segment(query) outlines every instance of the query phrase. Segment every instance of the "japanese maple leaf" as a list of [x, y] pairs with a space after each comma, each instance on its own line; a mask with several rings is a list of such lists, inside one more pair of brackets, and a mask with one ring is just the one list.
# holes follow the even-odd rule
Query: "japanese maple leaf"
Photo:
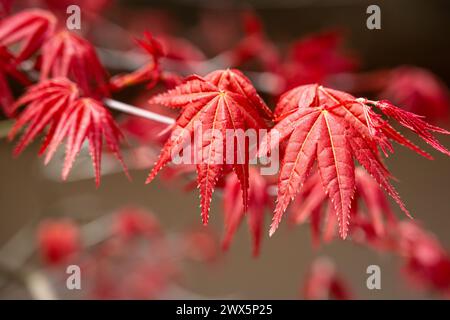
[[9, 134], [9, 138], [13, 139], [18, 132], [26, 125], [28, 126], [24, 131], [14, 151], [14, 155], [19, 155], [24, 149], [28, 145], [49, 125], [53, 128], [49, 131], [49, 135], [45, 140], [43, 147], [49, 142], [51, 135], [60, 119], [61, 115], [79, 96], [79, 92], [77, 86], [64, 78], [58, 78], [39, 83], [28, 88], [27, 92], [17, 100], [13, 107], [13, 112], [23, 105], [29, 105], [26, 109], [20, 113], [14, 125]]
[[[390, 229], [396, 227], [397, 221], [382, 190], [374, 179], [365, 171], [360, 167], [355, 168], [355, 195], [353, 199], [350, 214], [352, 222], [350, 230], [352, 235], [361, 228], [365, 236], [372, 236], [372, 231], [374, 237], [382, 237], [385, 233], [385, 222]], [[291, 209], [291, 220], [295, 223], [301, 224], [309, 219], [314, 246], [318, 246], [322, 233], [324, 241], [328, 242], [334, 238], [335, 232], [338, 228], [337, 217], [334, 207], [324, 191], [321, 182], [319, 174], [315, 173], [308, 178], [295, 200]], [[370, 224], [370, 230], [366, 230], [369, 226], [366, 223]]]
[[120, 161], [126, 174], [128, 175], [126, 167], [122, 160], [119, 147], [119, 142], [123, 136], [116, 125], [112, 116], [99, 100], [80, 97], [80, 90], [74, 83], [64, 78], [59, 78], [40, 82], [29, 89], [16, 103], [15, 109], [22, 105], [28, 106], [19, 116], [9, 135], [11, 140], [20, 129], [27, 126], [13, 153], [17, 155], [39, 134], [50, 126], [39, 153], [47, 152], [45, 163], [49, 162], [62, 141], [67, 138], [66, 156], [62, 172], [62, 178], [66, 180], [76, 156], [79, 152], [85, 140], [89, 140], [89, 149], [93, 163], [97, 187], [100, 182], [100, 171], [103, 136], [109, 149]]
[[[200, 159], [196, 161], [201, 201], [201, 213], [204, 225], [208, 222], [209, 211], [212, 194], [217, 181], [228, 168], [232, 168], [235, 172], [242, 187], [244, 207], [247, 208], [248, 192], [248, 169], [249, 155], [247, 142], [245, 146], [239, 141], [234, 145], [235, 149], [228, 152], [224, 152], [226, 130], [241, 130], [267, 128], [263, 115], [270, 117], [270, 111], [258, 95], [248, 79], [243, 74], [236, 70], [221, 70], [208, 74], [205, 78], [193, 77], [186, 82], [167, 92], [154, 97], [150, 102], [176, 108], [182, 108], [182, 114], [178, 117], [171, 136], [164, 146], [159, 158], [148, 178], [147, 183], [151, 182], [161, 168], [171, 160], [172, 154], [175, 150], [180, 150], [185, 146], [189, 145], [196, 129], [194, 124], [199, 123], [203, 133], [213, 130], [221, 132], [222, 140], [214, 134], [210, 135], [206, 134], [202, 136], [201, 145], [193, 152], [200, 153]], [[226, 156], [231, 151], [235, 158], [229, 166], [225, 165], [226, 161]]]
[[276, 148], [281, 141], [287, 143], [280, 171], [277, 201], [270, 233], [274, 233], [288, 205], [302, 187], [308, 176], [316, 160], [321, 181], [324, 189], [333, 204], [340, 225], [339, 232], [344, 239], [347, 235], [351, 207], [355, 189], [355, 175], [354, 158], [358, 161], [377, 182], [399, 205], [405, 213], [409, 214], [396, 191], [389, 182], [389, 174], [379, 157], [378, 146], [385, 152], [393, 150], [390, 139], [408, 147], [422, 155], [431, 157], [398, 133], [392, 126], [372, 109], [378, 109], [387, 116], [395, 120], [415, 133], [434, 148], [448, 155], [450, 152], [438, 142], [430, 132], [450, 133], [442, 129], [428, 124], [416, 115], [396, 107], [386, 101], [379, 102], [356, 98], [346, 93], [313, 84], [298, 87], [287, 92], [280, 98], [275, 111], [277, 123], [260, 146], [261, 155], [269, 149]]
[[14, 55], [17, 63], [23, 62], [32, 56], [54, 32], [56, 25], [56, 18], [48, 11], [36, 9], [32, 9], [28, 10], [25, 10], [0, 21], [0, 46], [11, 47], [9, 46], [18, 45], [17, 51]]
[[61, 31], [49, 39], [44, 45], [42, 49], [42, 63], [40, 80], [42, 81], [50, 78], [59, 77], [66, 77], [77, 83], [83, 94], [88, 95], [99, 96], [108, 95], [108, 84], [106, 78], [107, 73], [100, 62], [94, 48], [90, 42], [72, 32], [66, 31]]
[[165, 56], [165, 53], [161, 43], [148, 32], [146, 31], [144, 40], [136, 40], [140, 47], [144, 49], [151, 59], [150, 61], [136, 71], [130, 73], [117, 75], [112, 78], [110, 82], [111, 87], [115, 90], [119, 90], [125, 87], [147, 82], [147, 88], [152, 88], [160, 81], [164, 82], [169, 87], [173, 87], [181, 82], [181, 78], [177, 74], [162, 70], [161, 66], [160, 59]]
[[265, 179], [259, 173], [256, 168], [250, 168], [249, 173], [248, 209], [246, 213], [242, 200], [242, 192], [239, 181], [235, 175], [229, 175], [226, 179], [223, 196], [223, 202], [225, 226], [225, 234], [222, 243], [222, 249], [227, 250], [235, 234], [245, 215], [247, 215], [247, 220], [252, 238], [253, 248], [253, 256], [258, 256], [260, 251], [260, 246], [262, 235], [262, 230], [264, 223], [264, 209], [270, 205], [269, 186]]

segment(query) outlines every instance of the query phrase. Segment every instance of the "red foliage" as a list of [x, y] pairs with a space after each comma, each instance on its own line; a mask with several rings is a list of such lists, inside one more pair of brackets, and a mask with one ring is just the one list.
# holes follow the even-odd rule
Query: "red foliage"
[[358, 64], [356, 58], [351, 55], [343, 53], [341, 49], [343, 37], [341, 33], [337, 31], [326, 31], [311, 35], [299, 40], [292, 45], [288, 54], [287, 61], [283, 67], [283, 74], [287, 82], [288, 89], [301, 85], [312, 83], [323, 83], [329, 75], [344, 72], [354, 71]]
[[222, 245], [223, 249], [227, 250], [230, 245], [235, 233], [242, 221], [246, 214], [248, 225], [252, 238], [253, 256], [258, 256], [260, 251], [260, 247], [262, 235], [262, 231], [264, 224], [264, 214], [266, 206], [271, 208], [269, 192], [269, 186], [264, 177], [259, 174], [258, 170], [250, 167], [249, 174], [248, 209], [246, 213], [242, 200], [242, 192], [239, 181], [235, 175], [229, 175], [226, 180], [223, 196], [224, 219], [225, 229], [225, 234], [223, 238]]
[[54, 32], [56, 25], [56, 18], [50, 12], [37, 9], [31, 9], [29, 10], [25, 10], [16, 14], [3, 19], [0, 23], [0, 46], [8, 47], [15, 45], [20, 45], [17, 51], [14, 55], [17, 64], [31, 57]]
[[113, 90], [119, 90], [125, 87], [142, 83], [147, 83], [147, 88], [150, 89], [154, 87], [160, 81], [166, 84], [169, 88], [179, 84], [181, 81], [181, 77], [174, 73], [161, 70], [160, 59], [165, 56], [166, 56], [162, 44], [157, 40], [148, 32], [145, 32], [145, 40], [136, 40], [140, 47], [144, 49], [150, 58], [149, 62], [137, 70], [130, 73], [117, 75], [111, 79], [110, 83]]
[[274, 72], [278, 71], [280, 67], [280, 58], [278, 50], [275, 46], [266, 36], [263, 29], [262, 23], [257, 15], [251, 11], [246, 11], [242, 16], [244, 35], [243, 39], [229, 51], [223, 54], [227, 65], [234, 67], [240, 66], [249, 61], [256, 59], [264, 70]]
[[208, 229], [193, 228], [193, 229], [185, 231], [182, 237], [182, 241], [183, 245], [181, 246], [182, 252], [185, 257], [190, 259], [194, 261], [210, 263], [214, 263], [218, 261], [220, 252], [219, 243], [215, 233]]
[[132, 207], [127, 207], [129, 208], [124, 208], [118, 213], [115, 221], [113, 227], [113, 234], [125, 239], [130, 239], [137, 236], [143, 236], [152, 238], [156, 236], [160, 236], [162, 232], [158, 221], [154, 215], [144, 210], [138, 208]]
[[54, 220], [50, 221], [45, 221], [41, 223], [38, 230], [37, 239], [39, 253], [46, 264], [53, 265], [64, 263], [80, 250], [80, 236], [78, 227], [73, 222], [66, 220]]
[[93, 163], [97, 186], [100, 182], [101, 159], [103, 140], [104, 136], [109, 149], [121, 163], [127, 176], [127, 170], [120, 153], [119, 145], [122, 135], [109, 111], [104, 107], [100, 101], [90, 98], [83, 98], [79, 96], [79, 90], [75, 84], [63, 78], [61, 79], [47, 80], [30, 87], [26, 94], [17, 101], [15, 108], [25, 104], [27, 108], [20, 114], [10, 133], [10, 139], [23, 127], [28, 125], [14, 152], [17, 156], [32, 140], [48, 126], [50, 127], [40, 151], [40, 155], [47, 151], [45, 163], [49, 162], [63, 140], [67, 138], [66, 156], [62, 172], [62, 178], [66, 180], [73, 163], [85, 140], [89, 140], [89, 149]]
[[402, 222], [398, 229], [399, 233], [398, 248], [399, 253], [404, 259], [404, 266], [403, 270], [406, 274], [415, 284], [440, 293], [450, 298], [450, 255], [442, 246], [434, 235], [425, 231], [417, 224], [410, 222]]
[[[166, 143], [155, 166], [147, 179], [147, 183], [152, 181], [160, 169], [164, 167], [171, 159], [174, 151], [179, 150], [190, 143], [193, 135], [196, 130], [196, 121], [200, 122], [202, 132], [206, 133], [202, 138], [202, 144], [198, 150], [194, 150], [195, 154], [200, 154], [201, 159], [197, 162], [198, 184], [200, 191], [203, 223], [207, 225], [212, 194], [217, 181], [227, 168], [226, 164], [226, 155], [231, 152], [224, 152], [225, 141], [218, 140], [216, 135], [207, 136], [211, 129], [219, 130], [222, 134], [222, 139], [225, 140], [227, 129], [239, 130], [266, 128], [266, 124], [262, 116], [270, 117], [270, 111], [256, 92], [249, 80], [240, 72], [236, 70], [225, 70], [212, 72], [203, 78], [195, 77], [167, 92], [154, 97], [150, 102], [177, 108], [182, 108], [182, 113], [178, 118], [170, 138]], [[237, 146], [238, 142], [233, 151], [236, 160], [230, 165], [236, 173], [243, 191], [244, 208], [247, 208], [248, 192], [248, 167], [249, 157], [248, 146]]]
[[377, 182], [399, 205], [405, 213], [409, 214], [396, 191], [389, 182], [390, 174], [382, 163], [379, 157], [378, 146], [385, 152], [392, 149], [390, 139], [408, 147], [414, 151], [425, 156], [429, 156], [402, 136], [386, 121], [372, 110], [378, 109], [387, 116], [394, 119], [415, 133], [434, 148], [448, 155], [450, 154], [432, 135], [432, 131], [449, 134], [448, 132], [425, 122], [418, 116], [400, 109], [385, 101], [379, 102], [356, 98], [346, 93], [316, 85], [306, 85], [290, 90], [281, 97], [275, 110], [276, 124], [260, 147], [260, 151], [263, 155], [267, 150], [278, 147], [280, 142], [288, 141], [283, 160], [279, 180], [277, 202], [270, 234], [276, 230], [286, 208], [305, 182], [316, 160], [323, 187], [334, 206], [339, 222], [339, 232], [342, 238], [346, 238], [350, 219], [351, 206], [355, 190], [355, 175], [354, 158], [358, 161]]
[[72, 32], [66, 31], [61, 31], [49, 39], [42, 47], [42, 64], [41, 68], [40, 81], [48, 80], [49, 78], [62, 77], [72, 80], [80, 87], [83, 94], [101, 97], [108, 94], [108, 86], [106, 78], [107, 74], [100, 62], [94, 48], [90, 42]]
[[[356, 234], [356, 237], [363, 241], [362, 236], [370, 236], [368, 228], [373, 232], [373, 237], [383, 237], [385, 234], [385, 222], [390, 229], [395, 228], [397, 223], [396, 219], [389, 205], [388, 199], [385, 196], [375, 180], [365, 171], [358, 166], [355, 170], [355, 193], [351, 207], [350, 216], [353, 223], [350, 229], [352, 236], [362, 228], [365, 232], [361, 235]], [[308, 178], [295, 200], [291, 209], [291, 218], [294, 223], [303, 223], [309, 219], [314, 245], [318, 246], [322, 233], [324, 241], [328, 242], [334, 238], [337, 227], [337, 216], [331, 202], [328, 198], [322, 187], [319, 175], [320, 174], [316, 173]]]
[[27, 77], [21, 72], [16, 69], [16, 62], [14, 58], [4, 47], [0, 47], [0, 105], [5, 113], [8, 117], [12, 116], [14, 112], [13, 108], [14, 100], [11, 90], [8, 83], [8, 76], [12, 77], [23, 85], [29, 85], [31, 84]]

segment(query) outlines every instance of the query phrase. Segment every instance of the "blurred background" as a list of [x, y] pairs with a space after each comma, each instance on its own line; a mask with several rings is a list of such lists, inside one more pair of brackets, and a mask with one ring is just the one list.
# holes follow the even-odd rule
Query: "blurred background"
[[[206, 57], [214, 57], [242, 37], [240, 14], [251, 8], [260, 17], [267, 35], [282, 50], [286, 50], [290, 42], [315, 32], [338, 28], [344, 35], [344, 47], [357, 57], [361, 72], [411, 65], [428, 69], [448, 86], [450, 82], [449, 2], [444, 0], [426, 1], [390, 1], [338, 0], [330, 1], [294, 0], [224, 1], [166, 0], [162, 1], [114, 1], [99, 13], [114, 26], [102, 24], [98, 29], [92, 27], [90, 38], [98, 47], [118, 49], [146, 29], [156, 34], [169, 32], [173, 35], [187, 39], [203, 50]], [[88, 224], [110, 215], [125, 206], [134, 205], [150, 211], [160, 220], [161, 228], [171, 235], [201, 226], [197, 190], [184, 192], [182, 188], [168, 185], [158, 180], [148, 186], [143, 184], [153, 161], [138, 164], [131, 172], [133, 181], [129, 182], [122, 172], [116, 172], [106, 156], [104, 162], [106, 168], [101, 185], [97, 190], [90, 174], [88, 154], [81, 154], [69, 181], [61, 183], [59, 176], [62, 161], [55, 158], [47, 168], [37, 154], [39, 147], [36, 142], [15, 160], [12, 156], [13, 145], [3, 138], [0, 144], [0, 206], [1, 210], [0, 237], [0, 258], [14, 270], [30, 270], [41, 269], [40, 258], [34, 250], [37, 224], [45, 218], [70, 217], [81, 224]], [[178, 292], [174, 297], [236, 298], [259, 299], [302, 299], [301, 287], [314, 257], [325, 256], [333, 260], [337, 269], [350, 286], [354, 297], [364, 299], [384, 299], [437, 298], [431, 292], [413, 290], [401, 274], [399, 260], [392, 255], [379, 253], [349, 241], [338, 241], [312, 249], [309, 227], [303, 226], [291, 228], [284, 222], [272, 238], [268, 238], [269, 215], [267, 214], [260, 257], [253, 259], [247, 226], [241, 226], [229, 251], [220, 255], [219, 261], [212, 266], [204, 263], [183, 262], [182, 286], [189, 289], [189, 293]], [[416, 220], [438, 237], [444, 247], [450, 248], [450, 183], [450, 161], [443, 155], [433, 152], [434, 161], [427, 160], [401, 147], [396, 147], [395, 154], [385, 161], [398, 180], [395, 185]], [[4, 278], [0, 288], [0, 298], [29, 298], [33, 295], [18, 281], [10, 281], [11, 269], [6, 269], [2, 274]], [[209, 229], [221, 235], [223, 222], [221, 196], [213, 198]], [[368, 290], [366, 286], [366, 267], [373, 264], [380, 266], [382, 274], [382, 290]], [[366, 7], [375, 3], [381, 7], [381, 30], [367, 30], [366, 25]], [[136, 96], [137, 89], [130, 89], [119, 97], [123, 101]], [[130, 274], [125, 271], [116, 273], [117, 278], [128, 278]], [[450, 147], [450, 137], [442, 137], [442, 143]], [[397, 216], [403, 218], [403, 213], [393, 204]], [[60, 298], [73, 298], [72, 294], [62, 293]], [[449, 130], [449, 123], [442, 120], [441, 125]]]

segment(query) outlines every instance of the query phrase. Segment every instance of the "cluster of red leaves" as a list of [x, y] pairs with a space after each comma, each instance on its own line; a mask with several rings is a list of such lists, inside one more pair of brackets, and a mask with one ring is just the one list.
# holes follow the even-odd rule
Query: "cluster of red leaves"
[[[275, 231], [291, 200], [300, 192], [293, 219], [299, 223], [310, 217], [315, 242], [319, 240], [320, 226], [326, 220], [325, 239], [330, 240], [337, 225], [342, 239], [348, 235], [350, 220], [374, 240], [384, 235], [383, 214], [391, 225], [395, 220], [377, 183], [409, 214], [390, 182], [390, 174], [382, 161], [379, 149], [386, 155], [392, 149], [391, 140], [401, 144], [426, 157], [432, 158], [400, 134], [375, 109], [412, 131], [433, 147], [448, 155], [449, 151], [435, 139], [431, 132], [449, 134], [446, 130], [428, 124], [421, 117], [397, 107], [387, 101], [372, 101], [314, 84], [297, 87], [281, 95], [274, 117], [249, 80], [240, 71], [232, 69], [214, 71], [203, 77], [192, 76], [181, 82], [180, 77], [165, 70], [161, 64], [162, 57], [180, 61], [201, 60], [204, 56], [186, 43], [165, 38], [166, 48], [148, 33], [138, 43], [150, 57], [149, 62], [134, 72], [109, 79], [91, 44], [75, 33], [64, 31], [56, 32], [56, 18], [49, 12], [38, 10], [27, 10], [0, 21], [0, 84], [1, 104], [7, 114], [12, 115], [25, 105], [10, 135], [12, 139], [22, 128], [26, 128], [15, 150], [17, 155], [41, 133], [49, 128], [39, 154], [47, 152], [45, 162], [50, 161], [61, 143], [67, 139], [66, 156], [62, 172], [63, 180], [67, 177], [74, 161], [84, 142], [88, 140], [97, 184], [100, 180], [100, 168], [103, 139], [127, 172], [118, 147], [122, 136], [109, 111], [102, 104], [101, 99], [108, 96], [110, 89], [117, 90], [129, 85], [147, 83], [150, 89], [160, 82], [175, 88], [152, 98], [151, 103], [180, 109], [180, 114], [147, 181], [151, 181], [171, 159], [173, 154], [192, 142], [198, 120], [202, 133], [212, 129], [219, 130], [224, 138], [226, 130], [268, 129], [272, 119], [276, 123], [258, 151], [263, 156], [281, 146], [283, 157], [278, 184], [277, 202], [270, 233]], [[268, 184], [258, 173], [249, 170], [250, 145], [234, 145], [234, 164], [227, 164], [227, 144], [213, 136], [203, 137], [202, 143], [192, 154], [202, 156], [196, 167], [201, 200], [201, 214], [204, 225], [208, 222], [210, 204], [214, 188], [225, 181], [225, 197], [234, 201], [225, 201], [225, 235], [222, 247], [227, 248], [244, 215], [248, 214], [249, 224], [253, 239], [253, 254], [259, 253], [264, 207], [269, 205]], [[265, 34], [261, 23], [255, 15], [249, 13], [244, 16], [245, 37], [236, 47], [223, 55], [230, 66], [241, 65], [253, 59], [259, 59], [264, 70], [280, 75], [289, 87], [305, 83], [324, 82], [330, 74], [351, 71], [356, 67], [355, 59], [340, 52], [341, 38], [338, 32], [321, 33], [299, 41], [292, 46], [286, 64], [281, 64], [278, 52]], [[448, 100], [435, 80], [415, 69], [392, 73], [384, 94], [414, 110], [427, 103], [435, 110], [448, 108]], [[27, 92], [14, 104], [7, 77], [11, 77], [28, 86], [29, 80], [19, 71], [24, 61], [36, 57], [35, 71], [40, 71], [39, 83], [28, 88]], [[152, 230], [152, 223], [141, 221], [138, 214], [129, 214], [121, 223], [123, 234]], [[322, 207], [325, 202], [330, 202], [327, 208], [326, 219], [322, 219]], [[365, 202], [367, 214], [357, 206], [360, 198]], [[354, 165], [355, 158], [372, 178]]]
[[[182, 109], [182, 113], [178, 118], [171, 134], [162, 151], [158, 160], [148, 178], [147, 183], [151, 182], [158, 172], [162, 168], [171, 160], [175, 150], [180, 150], [190, 143], [196, 129], [195, 125], [198, 120], [201, 125], [201, 130], [205, 133], [212, 129], [219, 130], [224, 140], [228, 129], [245, 131], [249, 128], [256, 129], [268, 128], [265, 119], [271, 117], [271, 111], [259, 96], [249, 80], [240, 71], [227, 69], [213, 72], [202, 78], [197, 76], [189, 78], [186, 82], [167, 92], [156, 96], [150, 100], [150, 103], [161, 104], [170, 107]], [[209, 136], [205, 134], [202, 138], [202, 142], [192, 154], [198, 154], [201, 158], [197, 161], [198, 185], [200, 192], [203, 224], [208, 223], [209, 209], [213, 191], [218, 179], [231, 169], [235, 172], [242, 188], [244, 208], [247, 208], [248, 198], [248, 180], [249, 146], [238, 146], [239, 142], [235, 145], [235, 158], [231, 165], [225, 165], [227, 152], [223, 149], [227, 147], [225, 141], [219, 141], [216, 135]]]
[[[426, 231], [419, 225], [410, 221], [403, 221], [388, 229], [388, 233], [382, 236], [373, 234], [373, 225], [357, 224], [353, 227], [353, 232], [362, 231], [370, 240], [370, 245], [375, 245], [376, 249], [390, 252], [399, 257], [403, 263], [402, 271], [409, 283], [421, 290], [425, 289], [432, 293], [437, 294], [445, 298], [450, 297], [450, 255], [434, 235]], [[313, 300], [322, 299], [352, 299], [348, 286], [336, 272], [334, 265], [327, 259], [321, 259], [314, 261], [306, 277], [302, 292], [304, 298]]]
[[425, 229], [419, 224], [412, 221], [402, 221], [390, 226], [383, 235], [376, 234], [373, 225], [366, 221], [360, 220], [355, 222], [352, 228], [352, 236], [355, 242], [371, 247], [378, 251], [387, 252], [393, 254], [399, 258], [403, 264], [402, 271], [409, 283], [420, 289], [424, 289], [447, 298], [450, 297], [450, 252], [440, 243], [435, 235]]
[[325, 258], [319, 258], [313, 262], [307, 275], [302, 290], [302, 295], [305, 299], [312, 300], [347, 300], [352, 299], [352, 294], [347, 284], [338, 273], [333, 263], [329, 260]]
[[[128, 207], [120, 210], [115, 214], [110, 227], [110, 231], [105, 234], [104, 239], [96, 240], [91, 247], [81, 246], [82, 242], [86, 244], [92, 242], [89, 237], [98, 238], [98, 234], [91, 234], [84, 232], [81, 238], [82, 230], [74, 223], [64, 220], [55, 220], [44, 222], [39, 226], [38, 235], [39, 252], [46, 266], [62, 267], [61, 271], [65, 272], [65, 263], [69, 262], [77, 264], [82, 268], [83, 298], [110, 299], [150, 299], [163, 297], [172, 284], [176, 284], [182, 275], [180, 265], [181, 261], [192, 260], [202, 262], [212, 262], [217, 258], [218, 242], [209, 232], [197, 230], [188, 230], [175, 237], [169, 237], [162, 231], [157, 218], [146, 210], [132, 207]], [[127, 274], [127, 277], [120, 277], [119, 274]]]
[[[100, 170], [102, 147], [104, 138], [109, 149], [121, 162], [126, 172], [120, 153], [119, 145], [122, 135], [109, 111], [105, 108], [100, 99], [109, 94], [107, 75], [96, 54], [94, 47], [86, 40], [72, 32], [64, 31], [56, 32], [56, 19], [50, 12], [39, 10], [26, 10], [3, 20], [0, 25], [0, 53], [5, 59], [0, 65], [0, 87], [3, 98], [1, 102], [6, 114], [11, 115], [16, 113], [22, 105], [28, 106], [17, 116], [17, 120], [9, 135], [11, 139], [25, 126], [27, 127], [14, 152], [18, 156], [26, 146], [49, 127], [46, 137], [39, 153], [47, 152], [46, 163], [52, 158], [58, 146], [67, 138], [66, 157], [62, 172], [63, 180], [67, 177], [74, 161], [85, 140], [89, 140], [89, 149], [93, 162], [97, 186], [100, 181]], [[39, 55], [36, 66], [40, 71], [40, 78], [38, 83], [28, 88], [27, 92], [13, 104], [10, 90], [6, 82], [5, 75], [10, 75], [22, 82], [28, 84], [26, 77], [16, 70], [21, 62], [29, 59], [34, 55]], [[8, 49], [18, 46], [18, 51], [11, 55]]]
[[127, 170], [120, 153], [119, 145], [122, 135], [109, 111], [105, 108], [101, 102], [92, 98], [80, 97], [80, 91], [76, 84], [64, 78], [54, 78], [56, 79], [43, 81], [29, 88], [27, 92], [16, 103], [14, 109], [22, 105], [27, 105], [26, 109], [19, 116], [10, 133], [11, 140], [22, 127], [27, 126], [14, 152], [17, 156], [40, 133], [48, 126], [50, 126], [39, 153], [47, 152], [45, 163], [49, 162], [64, 139], [67, 139], [66, 156], [62, 172], [62, 178], [66, 179], [77, 155], [81, 149], [84, 141], [89, 140], [89, 150], [92, 158], [97, 186], [100, 182], [101, 159], [103, 139], [104, 137], [108, 147], [121, 163], [127, 174]]
[[379, 156], [379, 147], [385, 153], [392, 150], [391, 140], [408, 147], [419, 154], [429, 157], [429, 155], [417, 147], [395, 130], [391, 125], [372, 109], [377, 109], [403, 126], [411, 130], [434, 148], [448, 155], [450, 152], [435, 139], [430, 132], [449, 133], [447, 131], [429, 124], [416, 115], [398, 108], [386, 101], [375, 102], [364, 99], [357, 99], [349, 94], [339, 91], [325, 88], [316, 84], [297, 87], [287, 92], [280, 99], [275, 110], [276, 124], [260, 147], [260, 153], [264, 154], [284, 143], [284, 154], [279, 178], [277, 202], [270, 233], [275, 231], [289, 203], [301, 189], [317, 160], [317, 169], [324, 189], [333, 204], [339, 223], [339, 232], [342, 238], [347, 237], [351, 208], [356, 186], [354, 160], [355, 158], [376, 181], [399, 205], [405, 213], [409, 215], [398, 194], [389, 181], [390, 175]]
[[[391, 253], [400, 258], [403, 264], [402, 270], [409, 282], [448, 298], [450, 293], [450, 255], [434, 235], [424, 229], [418, 224], [411, 221], [397, 221], [389, 205], [388, 200], [373, 178], [368, 175], [362, 168], [357, 168], [355, 177], [356, 183], [355, 197], [352, 204], [351, 214], [352, 224], [349, 231], [353, 241], [359, 244], [371, 247], [379, 251]], [[323, 241], [328, 242], [334, 238], [337, 227], [336, 216], [332, 205], [322, 188], [319, 177], [316, 173], [308, 179], [291, 209], [291, 218], [294, 223], [303, 223], [309, 220], [314, 244], [318, 245], [322, 234]], [[310, 273], [305, 289], [305, 296], [314, 299], [323, 299], [329, 287], [319, 284], [328, 283], [329, 277], [325, 269], [314, 276], [314, 272]], [[323, 294], [318, 294], [318, 290]], [[310, 284], [314, 282], [314, 286]]]

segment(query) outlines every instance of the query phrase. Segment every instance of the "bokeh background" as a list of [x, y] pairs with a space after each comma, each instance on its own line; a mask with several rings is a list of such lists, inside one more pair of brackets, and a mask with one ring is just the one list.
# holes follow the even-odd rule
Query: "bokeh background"
[[[225, 1], [165, 0], [161, 1], [118, 1], [119, 10], [108, 11], [108, 16], [125, 29], [133, 20], [133, 15], [140, 16], [149, 13], [148, 29], [157, 28], [159, 23], [152, 20], [156, 12], [166, 12], [176, 23], [176, 34], [186, 37], [201, 47], [211, 56], [216, 53], [214, 48], [203, 47], [204, 37], [196, 27], [204, 15], [211, 15], [223, 20], [233, 29], [238, 23], [239, 12], [250, 7], [262, 17], [268, 36], [281, 46], [298, 37], [332, 27], [345, 29], [347, 47], [359, 55], [363, 70], [391, 67], [406, 64], [428, 68], [450, 86], [450, 64], [449, 19], [450, 5], [449, 1], [371, 1], [357, 0], [310, 1], [306, 0], [250, 1]], [[308, 227], [289, 228], [285, 223], [271, 239], [265, 232], [260, 258], [252, 259], [249, 235], [245, 225], [240, 228], [231, 248], [216, 269], [198, 264], [186, 266], [186, 283], [193, 292], [209, 298], [230, 296], [254, 299], [266, 298], [291, 299], [300, 298], [301, 282], [311, 261], [317, 256], [327, 256], [334, 260], [338, 269], [350, 284], [357, 298], [376, 299], [433, 298], [433, 295], [411, 289], [400, 275], [399, 260], [388, 254], [379, 254], [348, 241], [337, 241], [316, 250], [312, 249]], [[122, 173], [104, 175], [100, 189], [96, 189], [92, 179], [77, 179], [64, 183], [58, 180], [59, 162], [46, 169], [37, 155], [38, 145], [28, 148], [17, 160], [11, 156], [13, 145], [3, 138], [0, 142], [0, 247], [6, 245], [19, 231], [31, 226], [44, 217], [70, 216], [82, 221], [90, 221], [125, 205], [134, 204], [150, 210], [158, 217], [166, 230], [173, 231], [200, 224], [197, 191], [185, 192], [181, 189], [169, 188], [158, 181], [149, 185], [143, 185], [149, 169], [133, 170], [131, 184]], [[443, 155], [433, 153], [435, 160], [429, 161], [398, 146], [394, 155], [387, 160], [387, 165], [399, 180], [395, 185], [414, 217], [435, 234], [446, 247], [450, 248], [450, 161]], [[382, 273], [382, 289], [369, 291], [366, 287], [366, 267], [372, 264], [380, 265]], [[381, 8], [382, 30], [368, 30], [366, 26], [366, 7], [371, 4], [378, 4]], [[221, 199], [217, 196], [212, 203], [210, 227], [220, 233], [222, 224]], [[11, 285], [1, 287], [0, 298], [28, 298], [27, 292]], [[16, 252], [0, 249], [1, 260], [15, 259]], [[96, 35], [102, 39], [113, 39], [117, 34]], [[443, 144], [450, 147], [450, 137], [442, 137]], [[33, 256], [24, 263], [31, 263], [38, 258]], [[81, 157], [78, 162], [85, 163], [90, 159]], [[404, 215], [393, 205], [397, 216]], [[25, 247], [33, 245], [24, 241], [21, 246]]]

